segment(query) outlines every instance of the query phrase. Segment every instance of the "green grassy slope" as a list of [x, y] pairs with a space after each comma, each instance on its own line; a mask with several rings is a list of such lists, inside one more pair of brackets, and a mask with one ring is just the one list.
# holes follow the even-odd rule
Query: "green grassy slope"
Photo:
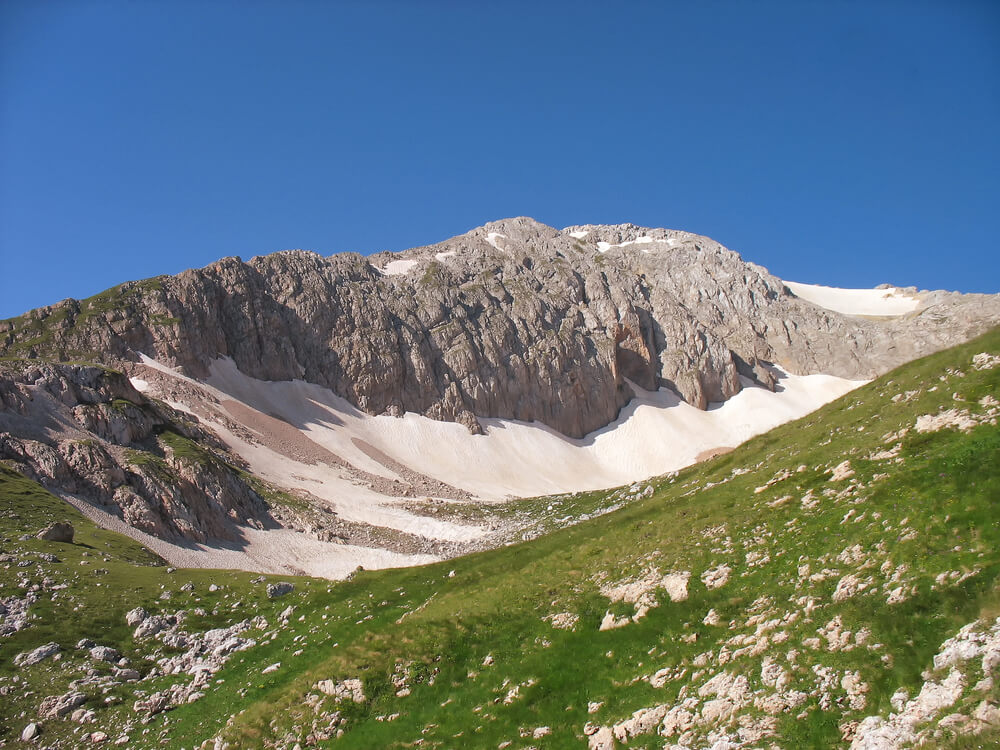
[[[132, 544], [74, 517], [82, 546], [18, 540], [50, 518], [74, 513], [25, 479], [0, 472], [3, 550], [32, 565], [0, 564], [0, 596], [24, 595], [23, 577], [37, 584], [45, 576], [72, 584], [54, 598], [43, 589], [31, 628], [0, 640], [0, 687], [17, 686], [5, 699], [0, 731], [10, 739], [30, 720], [42, 696], [60, 694], [89, 664], [72, 645], [83, 636], [120, 649], [143, 674], [170, 648], [134, 640], [123, 613], [140, 603], [152, 611], [203, 608], [183, 623], [186, 631], [224, 626], [260, 613], [269, 625], [251, 632], [259, 644], [230, 658], [203, 698], [143, 721], [130, 710], [135, 685], [148, 694], [189, 677], [163, 676], [109, 689], [110, 703], [86, 729], [128, 734], [130, 747], [191, 747], [220, 734], [236, 747], [313, 745], [345, 747], [562, 747], [586, 745], [586, 725], [612, 727], [640, 709], [689, 703], [702, 716], [714, 697], [705, 685], [718, 673], [745, 679], [750, 699], [737, 699], [719, 720], [691, 728], [691, 746], [711, 745], [706, 738], [765, 730], [757, 744], [795, 748], [848, 746], [854, 723], [872, 714], [889, 715], [891, 697], [901, 687], [916, 696], [924, 682], [947, 673], [928, 671], [942, 643], [967, 623], [1000, 615], [1000, 430], [989, 422], [990, 398], [1000, 399], [1000, 368], [974, 369], [973, 354], [1000, 351], [1000, 328], [975, 341], [901, 368], [803, 419], [781, 427], [725, 455], [653, 484], [655, 493], [606, 516], [523, 543], [422, 568], [361, 573], [343, 584], [299, 579], [294, 592], [272, 602], [249, 574], [182, 570], [167, 574]], [[674, 602], [661, 587], [646, 592], [647, 613], [623, 627], [600, 631], [604, 618], [636, 615], [636, 604], [611, 601], [601, 587], [672, 573], [690, 573], [686, 599]], [[984, 674], [969, 662], [961, 696], [945, 711], [970, 714], [981, 701], [1000, 699], [997, 687], [973, 689]], [[966, 410], [976, 427], [921, 433], [913, 429], [918, 417], [948, 409]], [[63, 645], [64, 658], [19, 670], [10, 663], [14, 655], [52, 640]], [[366, 700], [359, 703], [325, 694], [318, 681], [361, 679]], [[45, 740], [77, 741], [84, 730], [67, 719], [44, 722]], [[663, 747], [656, 723], [629, 740], [628, 747]], [[710, 589], [702, 575], [729, 566], [728, 582]], [[784, 710], [767, 709], [765, 698], [799, 693]], [[846, 460], [854, 475], [834, 480], [830, 471]], [[47, 564], [32, 555], [53, 550], [63, 562]], [[571, 630], [553, 627], [552, 614], [575, 622]], [[105, 694], [89, 695], [85, 708], [98, 708]], [[770, 681], [760, 671], [765, 661], [775, 665]], [[278, 613], [296, 607], [283, 627]], [[935, 742], [952, 741], [943, 729]]]

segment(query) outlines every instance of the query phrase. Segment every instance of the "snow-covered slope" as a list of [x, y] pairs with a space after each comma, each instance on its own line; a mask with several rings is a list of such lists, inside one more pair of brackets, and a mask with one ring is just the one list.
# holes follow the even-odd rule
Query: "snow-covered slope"
[[[264, 382], [246, 376], [228, 358], [215, 361], [207, 382], [218, 401], [219, 420], [213, 425], [258, 474], [283, 485], [303, 488], [328, 501], [344, 516], [447, 539], [468, 538], [469, 533], [423, 517], [419, 529], [380, 506], [387, 499], [357, 484], [337, 466], [303, 463], [267, 447], [248, 443], [223, 424], [232, 419], [261, 436], [270, 417], [294, 426], [308, 440], [362, 471], [390, 479], [402, 479], [394, 462], [486, 501], [612, 487], [686, 467], [707, 452], [734, 446], [777, 425], [806, 414], [863, 383], [825, 375], [794, 376], [775, 369], [779, 385], [775, 393], [744, 380], [744, 390], [727, 401], [702, 411], [686, 403], [666, 387], [654, 393], [633, 387], [639, 395], [624, 408], [615, 422], [580, 439], [570, 439], [543, 425], [498, 419], [480, 419], [485, 435], [473, 435], [463, 426], [408, 413], [400, 417], [366, 415], [327, 389], [301, 381]], [[144, 357], [145, 365], [178, 378], [171, 370]], [[149, 388], [145, 380], [135, 379], [136, 386]], [[182, 409], [192, 410], [192, 404], [174, 403]], [[393, 460], [380, 462], [380, 454]]]
[[[666, 387], [651, 393], [631, 384], [637, 394], [612, 423], [579, 439], [571, 439], [542, 424], [481, 417], [482, 436], [473, 434], [464, 426], [407, 412], [400, 417], [367, 415], [326, 388], [300, 380], [266, 382], [246, 375], [228, 357], [214, 361], [205, 380], [194, 380], [143, 354], [130, 379], [136, 388], [198, 418], [203, 425], [213, 430], [255, 475], [309, 501], [344, 522], [447, 545], [490, 544], [491, 529], [482, 525], [489, 514], [476, 521], [436, 518], [411, 506], [428, 498], [447, 503], [493, 504], [507, 499], [614, 487], [674, 471], [736, 445], [781, 423], [801, 416], [864, 383], [820, 374], [797, 376], [772, 368], [778, 383], [774, 393], [744, 378], [742, 391], [727, 401], [699, 411]], [[405, 552], [322, 541], [289, 528], [278, 533], [247, 530], [239, 550], [158, 543], [157, 551], [175, 564], [237, 567], [272, 571], [299, 570], [322, 576], [342, 577], [359, 565], [369, 568], [425, 563], [438, 557], [427, 548]]]
[[797, 296], [818, 306], [847, 315], [878, 316], [899, 316], [915, 310], [920, 303], [919, 297], [895, 287], [868, 289], [847, 289], [785, 281], [785, 285]]

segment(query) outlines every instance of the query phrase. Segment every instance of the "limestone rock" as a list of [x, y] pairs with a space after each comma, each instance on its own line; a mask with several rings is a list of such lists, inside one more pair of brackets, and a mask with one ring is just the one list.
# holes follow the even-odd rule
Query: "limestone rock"
[[60, 718], [69, 714], [75, 709], [87, 701], [87, 696], [80, 692], [72, 691], [64, 695], [47, 697], [43, 700], [39, 709], [39, 713], [42, 718]]
[[[523, 217], [495, 222], [433, 246], [363, 257], [349, 252], [327, 258], [305, 251], [286, 251], [251, 259], [227, 258], [204, 268], [109, 289], [110, 309], [71, 299], [12, 320], [0, 343], [0, 354], [68, 360], [70, 352], [87, 352], [106, 364], [124, 365], [142, 352], [199, 378], [217, 357], [231, 357], [243, 373], [264, 380], [302, 379], [329, 388], [369, 414], [414, 412], [479, 429], [477, 417], [500, 417], [544, 423], [574, 438], [610, 423], [638, 388], [670, 386], [699, 409], [739, 393], [746, 378], [773, 389], [779, 376], [771, 363], [795, 374], [822, 372], [861, 380], [984, 331], [1000, 318], [1000, 296], [926, 292], [917, 311], [886, 321], [841, 315], [796, 297], [781, 280], [710, 239], [690, 233], [630, 225], [569, 227], [561, 231]], [[116, 441], [128, 441], [147, 428], [141, 419], [118, 422], [106, 407], [78, 409], [77, 419]], [[72, 401], [94, 391], [67, 386], [61, 394]], [[23, 408], [23, 398], [13, 391], [3, 398], [13, 408]]]
[[44, 541], [48, 541], [68, 543], [72, 543], [74, 538], [75, 531], [73, 526], [66, 522], [57, 522], [51, 524], [37, 534], [37, 538]]
[[361, 680], [352, 678], [337, 682], [330, 680], [320, 680], [314, 687], [323, 693], [333, 697], [337, 700], [350, 700], [356, 703], [363, 703], [366, 699]]
[[127, 612], [125, 618], [127, 624], [131, 627], [135, 627], [148, 618], [149, 614], [143, 607], [137, 607]]
[[27, 742], [37, 738], [41, 733], [41, 726], [33, 721], [26, 726], [25, 727], [20, 736], [21, 741]]
[[60, 645], [54, 642], [51, 642], [38, 647], [31, 651], [19, 654], [14, 659], [14, 665], [21, 667], [32, 666], [53, 656], [60, 651]]
[[285, 595], [294, 590], [294, 584], [287, 582], [281, 582], [274, 584], [269, 584], [266, 588], [266, 592], [269, 599], [275, 599]]
[[91, 657], [96, 660], [110, 662], [117, 662], [120, 657], [120, 655], [118, 651], [112, 648], [104, 646], [96, 646], [90, 649], [89, 653]]

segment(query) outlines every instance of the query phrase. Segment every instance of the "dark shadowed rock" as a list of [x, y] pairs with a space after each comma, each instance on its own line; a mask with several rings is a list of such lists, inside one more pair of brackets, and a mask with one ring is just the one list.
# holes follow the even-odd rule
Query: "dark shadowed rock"
[[294, 590], [294, 584], [287, 582], [281, 582], [273, 584], [269, 584], [266, 588], [268, 598], [273, 599], [278, 598], [287, 594]]
[[73, 526], [66, 522], [55, 522], [44, 529], [37, 534], [37, 538], [41, 540], [46, 541], [69, 543], [73, 542], [75, 530]]

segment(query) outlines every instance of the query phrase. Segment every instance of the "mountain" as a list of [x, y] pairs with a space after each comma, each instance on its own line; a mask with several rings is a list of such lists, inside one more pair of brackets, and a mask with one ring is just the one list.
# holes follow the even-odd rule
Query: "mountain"
[[463, 423], [475, 433], [479, 416], [540, 422], [576, 439], [610, 423], [633, 395], [628, 380], [649, 391], [665, 385], [700, 409], [739, 393], [741, 374], [771, 388], [775, 378], [760, 362], [774, 363], [792, 374], [822, 373], [860, 380], [984, 330], [1000, 311], [996, 296], [931, 293], [919, 295], [918, 313], [900, 320], [875, 321], [838, 315], [797, 298], [780, 280], [704, 236], [628, 225], [573, 227], [560, 231], [523, 218], [497, 222], [431, 247], [365, 257], [348, 253], [327, 258], [297, 250], [242, 260], [230, 257], [202, 269], [121, 286], [84, 302], [70, 300], [3, 323], [3, 354], [64, 360], [86, 357], [114, 366], [136, 361], [140, 352], [193, 378], [204, 378], [218, 357], [230, 357], [242, 373], [263, 381], [301, 380], [324, 386], [369, 415], [410, 412]]
[[[613, 490], [511, 502], [503, 507], [556, 520], [618, 509], [524, 542], [420, 567], [359, 572], [346, 581], [169, 567], [134, 541], [93, 523], [8, 464], [0, 464], [0, 739], [9, 746], [82, 747], [101, 743], [137, 748], [455, 747], [706, 748], [986, 748], [1000, 743], [1000, 427], [1000, 327], [975, 340], [902, 366], [808, 415], [677, 473]], [[204, 440], [194, 422], [141, 395], [121, 389], [115, 397], [171, 424], [164, 464], [181, 463]], [[62, 367], [59, 376], [100, 404], [126, 385], [101, 369]], [[37, 532], [55, 520], [70, 521], [76, 532], [72, 543], [37, 538]], [[51, 392], [59, 392], [56, 375], [35, 364]]]
[[707, 238], [683, 232], [626, 225], [553, 228], [520, 217], [496, 222], [433, 246], [368, 256], [285, 251], [243, 262], [236, 257], [174, 276], [123, 284], [85, 301], [69, 300], [0, 323], [0, 459], [62, 496], [102, 525], [127, 532], [175, 564], [342, 577], [355, 569], [417, 564], [535, 536], [609, 509], [599, 502], [574, 515], [549, 512], [560, 503], [516, 506], [504, 499], [591, 492], [663, 475], [728, 450], [771, 427], [800, 416], [897, 365], [975, 335], [1000, 322], [1000, 297], [902, 289], [845, 290], [786, 283]]

